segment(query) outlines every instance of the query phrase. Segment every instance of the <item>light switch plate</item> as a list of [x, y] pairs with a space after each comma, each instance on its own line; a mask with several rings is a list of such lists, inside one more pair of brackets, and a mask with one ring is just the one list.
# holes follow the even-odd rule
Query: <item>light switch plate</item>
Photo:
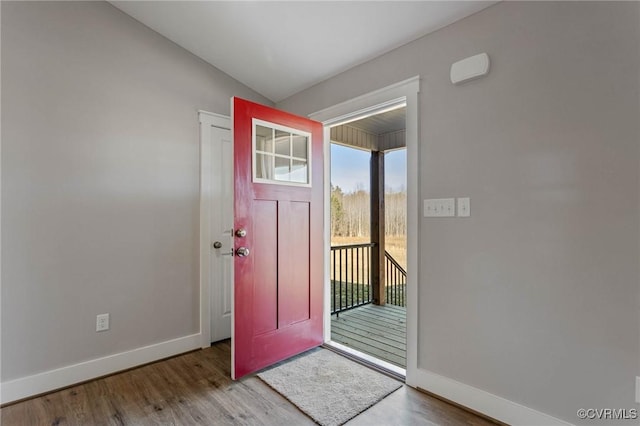
[[462, 197], [464, 198], [457, 198], [457, 216], [460, 217], [470, 217], [470, 198], [466, 197]]
[[444, 199], [428, 199], [424, 200], [424, 217], [455, 217], [455, 198], [446, 198]]

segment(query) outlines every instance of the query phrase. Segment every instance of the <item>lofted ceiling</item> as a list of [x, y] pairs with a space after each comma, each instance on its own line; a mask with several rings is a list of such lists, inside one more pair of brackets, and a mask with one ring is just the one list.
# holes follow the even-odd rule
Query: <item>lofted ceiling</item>
[[300, 91], [476, 12], [489, 6], [497, 1], [303, 1], [110, 1], [111, 4], [274, 102], [278, 102]]

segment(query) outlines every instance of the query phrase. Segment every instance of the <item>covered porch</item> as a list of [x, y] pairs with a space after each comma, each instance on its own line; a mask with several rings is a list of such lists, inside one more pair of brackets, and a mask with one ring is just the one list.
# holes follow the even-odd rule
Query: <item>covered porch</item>
[[367, 304], [332, 316], [331, 322], [332, 332], [332, 340], [346, 346], [406, 369], [406, 308], [388, 304], [382, 305]]
[[374, 296], [374, 283], [371, 271], [373, 267], [372, 254], [376, 246], [375, 242], [331, 247], [331, 337], [333, 341], [400, 367], [406, 369], [406, 270], [385, 250], [382, 274], [384, 286], [380, 293], [385, 304], [376, 303]]
[[369, 240], [363, 243], [332, 245], [330, 254], [331, 272], [331, 339], [335, 342], [402, 368], [406, 368], [406, 269], [385, 248], [385, 152], [406, 147], [405, 134], [405, 107], [399, 107], [352, 122], [331, 128], [331, 142], [337, 144], [370, 152], [369, 178], [370, 182], [370, 215]]

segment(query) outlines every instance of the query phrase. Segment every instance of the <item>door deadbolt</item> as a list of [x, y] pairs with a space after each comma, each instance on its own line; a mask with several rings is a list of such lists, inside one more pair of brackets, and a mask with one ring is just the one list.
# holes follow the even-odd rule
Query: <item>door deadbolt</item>
[[239, 247], [236, 251], [236, 255], [239, 257], [245, 257], [249, 255], [250, 251], [248, 248], [244, 247]]
[[235, 236], [241, 238], [245, 237], [247, 235], [247, 231], [243, 228], [242, 228], [235, 230]]

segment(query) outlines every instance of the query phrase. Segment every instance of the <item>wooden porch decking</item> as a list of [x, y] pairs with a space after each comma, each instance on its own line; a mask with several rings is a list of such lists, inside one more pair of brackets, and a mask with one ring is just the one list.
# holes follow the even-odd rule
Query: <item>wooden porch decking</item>
[[406, 308], [388, 304], [383, 306], [369, 304], [331, 315], [331, 340], [406, 369]]

